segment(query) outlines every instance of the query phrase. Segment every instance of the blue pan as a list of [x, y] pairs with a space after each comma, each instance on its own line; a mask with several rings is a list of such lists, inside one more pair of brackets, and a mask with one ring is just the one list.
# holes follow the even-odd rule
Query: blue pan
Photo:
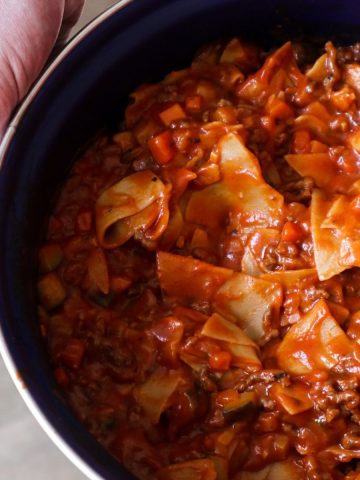
[[236, 35], [246, 36], [270, 47], [288, 38], [330, 38], [342, 43], [350, 43], [360, 39], [360, 6], [356, 0], [262, 0], [122, 0], [83, 30], [48, 67], [14, 116], [0, 147], [0, 315], [1, 327], [0, 346], [5, 363], [25, 402], [44, 429], [65, 454], [91, 479], [124, 480], [132, 478], [87, 432], [64, 402], [55, 385], [40, 334], [36, 314], [36, 249], [44, 233], [45, 221], [57, 190], [63, 181], [76, 154], [102, 127], [114, 125], [122, 117], [129, 93], [140, 83], [160, 80], [165, 73], [188, 65], [196, 48], [211, 40]]

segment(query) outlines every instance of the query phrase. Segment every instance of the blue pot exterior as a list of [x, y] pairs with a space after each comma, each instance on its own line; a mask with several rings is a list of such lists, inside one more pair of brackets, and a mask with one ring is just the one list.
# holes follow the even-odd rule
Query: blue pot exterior
[[360, 24], [360, 6], [357, 1], [321, 0], [265, 0], [258, 2], [251, 0], [135, 0], [123, 8], [114, 9], [113, 14], [84, 36], [81, 42], [75, 41], [71, 50], [45, 81], [40, 90], [23, 114], [0, 160], [0, 314], [2, 333], [12, 360], [34, 402], [57, 433], [82, 460], [101, 478], [109, 480], [133, 478], [107, 453], [91, 437], [65, 404], [56, 389], [38, 327], [36, 315], [36, 249], [44, 232], [44, 221], [57, 190], [68, 170], [76, 152], [104, 125], [114, 124], [121, 118], [130, 91], [140, 83], [160, 80], [166, 72], [184, 67], [190, 63], [194, 51], [205, 42], [221, 37], [244, 35], [270, 45], [279, 41], [275, 34], [277, 25], [283, 24], [282, 36], [291, 38], [303, 31], [310, 35], [332, 38], [344, 43], [355, 41]]

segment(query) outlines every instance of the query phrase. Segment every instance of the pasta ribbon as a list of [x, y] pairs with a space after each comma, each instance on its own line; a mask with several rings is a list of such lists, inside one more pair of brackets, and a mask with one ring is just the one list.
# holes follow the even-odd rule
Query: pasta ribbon
[[222, 180], [201, 190], [192, 192], [186, 209], [185, 216], [187, 221], [214, 228], [222, 225], [226, 219], [232, 218], [235, 223], [231, 225], [234, 229], [242, 218], [242, 224], [249, 228], [260, 227], [273, 227], [278, 225], [282, 216], [283, 196], [264, 181], [258, 160], [245, 146], [240, 136], [233, 133], [228, 133], [221, 138], [217, 145], [220, 153], [220, 160], [219, 164]]
[[134, 392], [134, 396], [137, 402], [142, 408], [145, 414], [151, 422], [155, 424], [159, 422], [161, 413], [168, 407], [168, 402], [171, 396], [174, 392], [179, 384], [182, 380], [182, 372], [174, 370], [169, 371], [165, 368], [159, 367], [143, 384], [136, 387]]
[[104, 191], [99, 197], [95, 205], [97, 238], [100, 245], [105, 248], [114, 248], [123, 244], [133, 236], [137, 234], [149, 231], [148, 237], [155, 239], [159, 237], [166, 228], [168, 220], [167, 195], [168, 191], [163, 182], [151, 170], [144, 170], [128, 176]]
[[265, 326], [264, 322], [269, 315], [272, 320], [272, 325], [276, 325], [278, 320], [280, 307], [282, 303], [282, 288], [280, 284], [257, 278], [241, 273], [236, 273], [227, 281], [226, 281], [218, 291], [214, 299], [213, 305], [216, 311], [228, 318], [233, 319], [252, 340], [258, 341], [265, 335]]
[[352, 203], [356, 197], [352, 196], [336, 195], [328, 195], [322, 191], [315, 189], [312, 195], [311, 210], [311, 228], [314, 247], [314, 254], [316, 267], [318, 274], [320, 280], [326, 280], [345, 270], [356, 266], [360, 267], [360, 219], [356, 212], [352, 207]]
[[343, 356], [352, 356], [354, 351], [355, 346], [348, 337], [332, 316], [325, 300], [321, 299], [315, 305], [300, 321], [293, 325], [285, 336], [277, 351], [277, 357], [280, 368], [294, 375], [301, 375], [309, 373], [315, 370], [326, 370], [330, 369], [336, 365]]

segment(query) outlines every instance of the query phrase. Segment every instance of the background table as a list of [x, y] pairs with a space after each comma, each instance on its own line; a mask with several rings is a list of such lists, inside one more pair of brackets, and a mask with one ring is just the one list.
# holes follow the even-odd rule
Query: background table
[[[9, 376], [1, 359], [0, 361], [0, 480], [85, 480], [85, 478], [56, 447], [33, 418], [17, 392]], [[113, 4], [118, 0], [87, 0], [82, 16], [72, 32], [74, 33], [107, 7]]]

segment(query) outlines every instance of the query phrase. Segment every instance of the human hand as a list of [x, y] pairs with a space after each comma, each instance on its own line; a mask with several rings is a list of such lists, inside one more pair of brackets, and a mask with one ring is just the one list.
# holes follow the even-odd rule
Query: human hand
[[25, 95], [45, 64], [56, 42], [64, 40], [71, 27], [75, 24], [80, 14], [85, 0], [0, 0], [0, 140], [3, 134], [12, 111]]

